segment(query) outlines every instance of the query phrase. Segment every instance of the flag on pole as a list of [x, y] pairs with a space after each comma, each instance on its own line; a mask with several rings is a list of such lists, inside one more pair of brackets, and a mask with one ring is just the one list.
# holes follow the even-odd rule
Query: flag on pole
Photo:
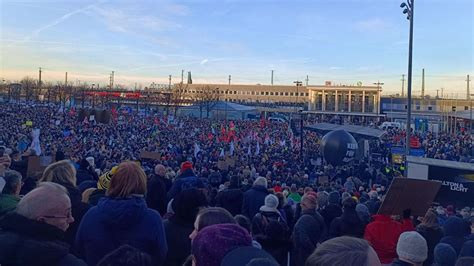
[[257, 142], [256, 151], [255, 150], [255, 155], [258, 155], [260, 151], [260, 147], [259, 142]]
[[234, 143], [233, 140], [230, 144], [230, 156], [233, 156], [235, 147], [234, 148]]
[[41, 149], [39, 137], [40, 135], [40, 129], [33, 129], [32, 134], [32, 140], [33, 138], [30, 148], [34, 150], [35, 150], [37, 156], [40, 156], [41, 154]]
[[194, 145], [194, 157], [197, 158], [197, 155], [200, 151], [201, 150], [199, 144], [198, 146], [197, 141]]
[[221, 151], [219, 157], [224, 157], [225, 155], [224, 148], [221, 148]]
[[247, 155], [251, 155], [251, 145], [249, 144], [248, 148]]

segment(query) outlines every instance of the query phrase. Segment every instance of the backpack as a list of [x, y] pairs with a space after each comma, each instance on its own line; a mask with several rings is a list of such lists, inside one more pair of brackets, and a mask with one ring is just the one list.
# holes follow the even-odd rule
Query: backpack
[[288, 226], [285, 220], [284, 220], [279, 213], [277, 218], [274, 216], [268, 216], [261, 213], [257, 213], [256, 216], [259, 219], [260, 223], [259, 227], [259, 231], [263, 233], [267, 239], [273, 239], [286, 240], [290, 238], [290, 231]]

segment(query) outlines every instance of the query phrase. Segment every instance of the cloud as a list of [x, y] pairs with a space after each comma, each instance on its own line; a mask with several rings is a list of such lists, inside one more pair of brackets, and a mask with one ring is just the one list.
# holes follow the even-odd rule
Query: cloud
[[371, 32], [384, 30], [388, 28], [388, 24], [383, 20], [379, 18], [372, 18], [370, 19], [357, 22], [354, 26], [356, 30], [363, 31], [371, 31]]
[[201, 61], [200, 64], [200, 65], [204, 65], [210, 60], [207, 59], [205, 59]]

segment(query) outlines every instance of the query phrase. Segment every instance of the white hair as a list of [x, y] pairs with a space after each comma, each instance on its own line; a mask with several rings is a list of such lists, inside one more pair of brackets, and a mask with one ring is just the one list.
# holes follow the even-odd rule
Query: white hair
[[377, 191], [370, 191], [368, 194], [370, 199], [376, 199], [378, 198], [378, 194]]
[[264, 177], [259, 177], [254, 181], [253, 185], [256, 186], [264, 186], [266, 189], [268, 185], [267, 183], [267, 179]]
[[43, 215], [47, 215], [49, 211], [54, 209], [63, 203], [62, 200], [66, 197], [69, 201], [68, 193], [65, 187], [56, 183], [50, 182], [41, 182], [37, 187], [25, 195], [19, 202], [16, 209], [16, 213], [25, 217], [29, 219], [35, 219]]

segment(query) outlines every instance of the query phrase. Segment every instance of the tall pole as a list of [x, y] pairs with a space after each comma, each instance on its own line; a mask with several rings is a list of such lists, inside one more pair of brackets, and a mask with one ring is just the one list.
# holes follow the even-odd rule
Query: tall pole
[[[474, 133], [472, 132], [473, 130], [473, 103], [470, 92], [470, 75], [467, 75], [467, 98], [470, 102], [470, 130], [469, 134], [470, 136]], [[471, 144], [473, 140], [473, 138], [472, 137], [471, 140]]]
[[274, 81], [273, 83], [274, 77], [274, 70], [271, 70], [271, 84], [273, 87]]
[[404, 3], [402, 3], [401, 8], [406, 7], [403, 13], [408, 13], [408, 18], [410, 22], [409, 37], [409, 45], [408, 68], [408, 75], [407, 98], [407, 112], [406, 139], [405, 143], [406, 147], [405, 155], [407, 156], [405, 161], [406, 176], [408, 172], [408, 157], [410, 153], [410, 146], [411, 124], [411, 120], [412, 98], [412, 66], [413, 44], [413, 32], [414, 16], [414, 12], [415, 0], [407, 0], [408, 6]]
[[[38, 97], [41, 92], [42, 78], [42, 70], [40, 66], [39, 69], [39, 76], [38, 89], [36, 93], [38, 94], [36, 96]], [[38, 100], [38, 99], [39, 98], [35, 99]]]
[[300, 112], [300, 156], [302, 164], [304, 164], [303, 151], [304, 134], [303, 129], [303, 113], [301, 109]]
[[306, 78], [305, 82], [306, 80], [306, 86], [308, 86], [309, 82], [309, 75], [307, 75]]
[[231, 75], [229, 75], [228, 78], [228, 85], [231, 85]]
[[467, 100], [470, 100], [471, 99], [470, 90], [470, 75], [467, 75], [467, 80], [466, 78], [467, 84]]
[[422, 72], [422, 84], [421, 93], [421, 97], [424, 98], [425, 94], [425, 72], [423, 67]]
[[405, 74], [403, 74], [402, 77], [401, 82], [402, 80], [402, 91], [401, 96], [404, 97], [404, 92], [405, 78]]
[[183, 84], [184, 80], [184, 70], [182, 70], [181, 77], [181, 84]]

